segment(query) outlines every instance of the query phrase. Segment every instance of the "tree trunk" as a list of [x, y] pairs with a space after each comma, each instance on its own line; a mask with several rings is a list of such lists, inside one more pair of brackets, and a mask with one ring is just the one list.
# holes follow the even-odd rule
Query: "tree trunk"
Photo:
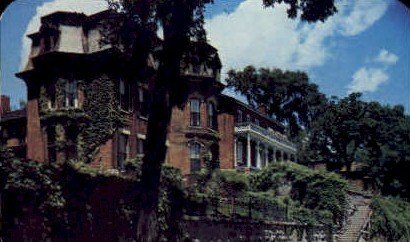
[[146, 151], [143, 159], [141, 180], [142, 192], [141, 210], [138, 221], [138, 241], [158, 241], [160, 235], [158, 233], [157, 215], [159, 200], [160, 179], [161, 175], [161, 168], [166, 156], [166, 143], [167, 135], [172, 113], [172, 109], [175, 104], [175, 95], [181, 95], [181, 93], [176, 93], [174, 88], [182, 85], [180, 75], [181, 62], [182, 56], [189, 42], [186, 29], [181, 29], [176, 23], [179, 17], [177, 13], [175, 19], [163, 24], [164, 37], [163, 46], [158, 74], [153, 87], [147, 132], [146, 145]]

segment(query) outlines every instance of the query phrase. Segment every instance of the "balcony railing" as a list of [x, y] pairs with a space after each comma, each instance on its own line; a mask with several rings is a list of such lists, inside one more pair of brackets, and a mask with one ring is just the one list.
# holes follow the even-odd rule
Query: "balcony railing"
[[275, 141], [287, 146], [292, 149], [296, 151], [296, 145], [288, 140], [286, 137], [276, 132], [268, 130], [255, 124], [251, 122], [244, 122], [242, 123], [237, 123], [235, 129], [235, 130], [240, 132], [247, 131], [252, 131], [268, 138]]

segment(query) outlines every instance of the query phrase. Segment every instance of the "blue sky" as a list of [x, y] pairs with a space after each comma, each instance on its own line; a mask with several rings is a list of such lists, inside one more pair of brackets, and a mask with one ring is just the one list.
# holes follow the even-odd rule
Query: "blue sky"
[[[349, 1], [345, 0], [337, 0], [339, 12], [324, 23], [306, 24], [296, 20], [290, 20], [286, 17], [285, 6], [279, 6], [274, 9], [263, 9], [260, 0], [218, 0], [206, 10], [206, 27], [210, 43], [218, 48], [223, 62], [225, 74], [230, 68], [240, 69], [251, 63], [257, 67], [276, 67], [284, 69], [306, 71], [313, 82], [318, 84], [321, 91], [329, 96], [334, 95], [342, 97], [353, 91], [363, 91], [365, 100], [373, 100], [392, 105], [401, 104], [405, 106], [407, 114], [410, 110], [410, 11], [396, 0]], [[23, 36], [38, 29], [40, 16], [59, 10], [83, 12], [89, 14], [105, 9], [105, 0], [38, 0], [17, 0], [4, 13], [1, 20], [1, 94], [10, 95], [14, 106], [18, 107], [19, 100], [26, 100], [26, 90], [24, 82], [13, 76], [25, 64], [30, 42]]]

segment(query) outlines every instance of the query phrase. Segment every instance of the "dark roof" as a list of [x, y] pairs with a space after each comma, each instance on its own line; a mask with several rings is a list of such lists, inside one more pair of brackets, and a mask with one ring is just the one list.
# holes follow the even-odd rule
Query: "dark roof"
[[83, 13], [73, 12], [61, 11], [57, 11], [50, 14], [41, 17], [41, 22], [43, 23], [47, 21], [56, 22], [65, 22], [69, 21], [69, 22], [78, 24], [84, 21], [87, 17], [88, 16]]
[[2, 123], [14, 120], [26, 118], [26, 110], [25, 108], [23, 109], [15, 110], [2, 115], [0, 121]]
[[246, 104], [235, 98], [224, 94], [219, 94], [219, 95], [221, 98], [234, 103], [241, 106], [258, 115], [274, 123], [279, 126], [279, 127], [284, 128], [284, 125], [278, 121], [261, 112], [260, 111], [253, 108], [247, 104]]

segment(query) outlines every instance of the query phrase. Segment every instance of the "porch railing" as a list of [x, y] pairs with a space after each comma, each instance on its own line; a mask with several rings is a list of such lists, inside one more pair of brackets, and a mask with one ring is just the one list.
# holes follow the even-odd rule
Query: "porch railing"
[[279, 134], [273, 131], [271, 131], [262, 127], [251, 122], [244, 122], [242, 123], [238, 123], [237, 122], [236, 127], [238, 131], [245, 131], [245, 129], [251, 130], [264, 136], [269, 138], [270, 139], [275, 140], [291, 148], [292, 149], [296, 150], [296, 148], [295, 144], [289, 141], [286, 137]]

